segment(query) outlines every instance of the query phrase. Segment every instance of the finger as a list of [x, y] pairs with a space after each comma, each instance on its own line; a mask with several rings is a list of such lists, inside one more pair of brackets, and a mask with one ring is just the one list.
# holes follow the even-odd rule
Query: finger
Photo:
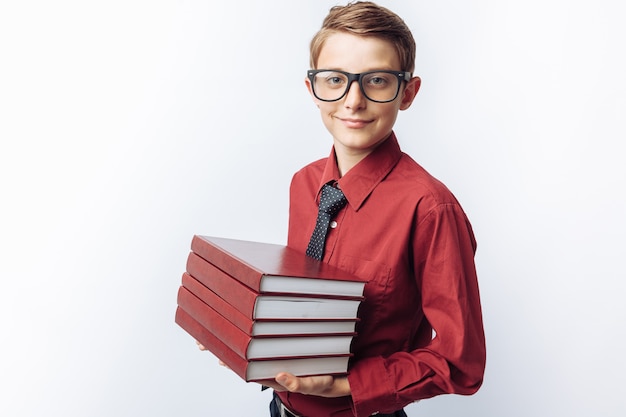
[[196, 343], [199, 349], [203, 351], [207, 349], [198, 341], [196, 341]]
[[266, 386], [278, 392], [281, 392], [286, 391], [285, 387], [273, 380], [266, 380], [262, 381], [254, 381], [262, 385]]
[[323, 394], [331, 388], [334, 380], [333, 376], [326, 375], [322, 376], [304, 377], [297, 377], [288, 373], [279, 373], [276, 377], [276, 381], [286, 389], [291, 392], [296, 392], [311, 395], [319, 395]]

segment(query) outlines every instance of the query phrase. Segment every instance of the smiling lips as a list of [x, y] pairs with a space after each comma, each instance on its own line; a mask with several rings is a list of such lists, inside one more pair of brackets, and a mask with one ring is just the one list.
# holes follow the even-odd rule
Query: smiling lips
[[354, 129], [362, 128], [364, 127], [371, 122], [370, 120], [360, 119], [346, 118], [342, 118], [338, 118], [346, 127]]

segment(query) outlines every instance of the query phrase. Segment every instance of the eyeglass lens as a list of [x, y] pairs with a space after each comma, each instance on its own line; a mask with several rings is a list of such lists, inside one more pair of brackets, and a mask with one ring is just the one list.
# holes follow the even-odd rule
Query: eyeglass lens
[[[370, 72], [362, 75], [359, 81], [362, 91], [369, 100], [380, 102], [385, 102], [395, 100], [399, 90], [400, 80], [396, 74], [384, 72]], [[322, 71], [314, 75], [313, 82], [313, 88], [317, 97], [322, 100], [333, 101], [338, 100], [343, 97], [350, 87], [348, 75], [340, 72], [332, 71]]]

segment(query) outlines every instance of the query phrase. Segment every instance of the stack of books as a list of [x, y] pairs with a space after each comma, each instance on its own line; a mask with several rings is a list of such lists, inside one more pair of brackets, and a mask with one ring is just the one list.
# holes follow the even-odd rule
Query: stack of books
[[259, 242], [195, 235], [192, 240], [191, 248], [178, 292], [175, 322], [246, 381], [260, 381], [273, 378], [279, 372], [288, 372], [298, 376], [323, 375], [341, 375], [347, 372], [351, 343], [356, 334], [357, 312], [363, 297], [365, 282], [356, 276], [311, 258], [287, 246]]

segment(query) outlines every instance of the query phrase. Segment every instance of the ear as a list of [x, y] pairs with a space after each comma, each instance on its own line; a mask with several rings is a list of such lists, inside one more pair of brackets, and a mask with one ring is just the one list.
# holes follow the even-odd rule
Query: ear
[[308, 77], [305, 77], [305, 84], [309, 93], [314, 100], [315, 100], [315, 97], [312, 90], [312, 86], [310, 81]]
[[403, 92], [402, 99], [400, 105], [400, 110], [404, 110], [408, 109], [411, 105], [420, 88], [421, 84], [421, 79], [418, 77], [414, 77], [410, 80], [409, 80]]
[[305, 77], [305, 84], [309, 93], [311, 96], [316, 106], [319, 108], [319, 103], [313, 92], [311, 83], [308, 77]]

